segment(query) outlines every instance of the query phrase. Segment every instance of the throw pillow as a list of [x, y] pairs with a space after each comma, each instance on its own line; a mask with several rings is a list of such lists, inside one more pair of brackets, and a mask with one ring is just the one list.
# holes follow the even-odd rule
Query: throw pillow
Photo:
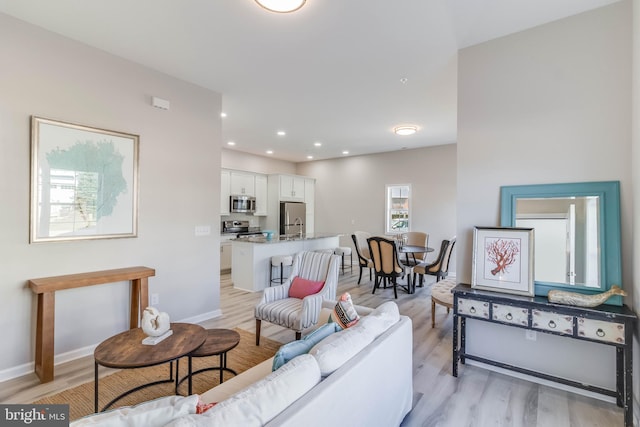
[[317, 294], [324, 286], [324, 281], [314, 281], [306, 279], [299, 277], [295, 277], [292, 282], [289, 289], [289, 297], [293, 298], [297, 298], [301, 299], [309, 295]]
[[336, 323], [329, 323], [320, 327], [305, 337], [301, 340], [291, 342], [280, 347], [273, 360], [272, 371], [275, 371], [292, 359], [300, 355], [308, 353], [311, 348], [328, 336], [340, 329]]
[[343, 329], [349, 328], [357, 323], [360, 318], [353, 304], [351, 297], [349, 293], [344, 293], [339, 299], [330, 317], [330, 322], [335, 322]]

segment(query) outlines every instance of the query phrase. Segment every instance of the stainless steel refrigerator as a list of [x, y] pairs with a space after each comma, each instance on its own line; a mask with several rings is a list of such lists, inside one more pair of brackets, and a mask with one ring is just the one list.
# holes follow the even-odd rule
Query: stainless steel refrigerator
[[280, 235], [293, 235], [300, 236], [305, 234], [306, 230], [305, 224], [306, 220], [306, 207], [305, 203], [299, 202], [280, 202]]

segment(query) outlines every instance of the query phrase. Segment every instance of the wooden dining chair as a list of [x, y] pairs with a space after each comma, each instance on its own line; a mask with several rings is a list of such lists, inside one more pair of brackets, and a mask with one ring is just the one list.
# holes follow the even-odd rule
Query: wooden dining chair
[[419, 287], [423, 286], [424, 274], [436, 276], [436, 283], [448, 275], [448, 270], [451, 256], [456, 240], [455, 236], [450, 240], [443, 240], [441, 244], [440, 252], [435, 260], [429, 263], [425, 262], [417, 265], [413, 268], [413, 279], [415, 284], [416, 275], [419, 275], [419, 280], [418, 285]]
[[[403, 242], [408, 245], [412, 245], [419, 246], [428, 247], [429, 234], [422, 232], [417, 232], [407, 232], [402, 236], [406, 236], [406, 242], [403, 238]], [[412, 253], [411, 255], [415, 263], [417, 264], [426, 260], [426, 252], [419, 252], [417, 253]]]
[[[405, 273], [405, 266], [399, 261], [398, 252], [395, 241], [382, 237], [375, 236], [367, 239], [369, 249], [373, 263], [375, 276], [374, 285], [372, 295], [382, 284], [385, 289], [390, 282], [393, 286], [394, 296], [397, 300], [397, 281], [399, 277], [403, 277]], [[411, 290], [407, 288], [407, 293]]]
[[369, 268], [369, 281], [373, 280], [372, 279], [372, 275], [373, 263], [370, 256], [367, 240], [371, 236], [368, 232], [357, 231], [351, 235], [358, 258], [359, 270], [359, 277], [357, 283], [359, 285], [361, 281], [362, 275], [364, 268]]

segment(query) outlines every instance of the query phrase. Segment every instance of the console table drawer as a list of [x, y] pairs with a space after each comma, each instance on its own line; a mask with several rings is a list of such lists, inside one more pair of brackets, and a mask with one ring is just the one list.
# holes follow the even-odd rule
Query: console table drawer
[[457, 308], [458, 314], [463, 315], [489, 319], [489, 303], [470, 299], [459, 298]]
[[532, 327], [537, 329], [549, 331], [562, 334], [573, 335], [573, 316], [563, 315], [553, 312], [543, 311], [534, 309], [532, 312]]
[[493, 320], [527, 327], [528, 325], [529, 310], [524, 308], [506, 305], [499, 305], [494, 303], [492, 306]]
[[590, 319], [578, 318], [578, 336], [596, 340], [621, 344], [625, 344], [625, 331], [624, 324]]

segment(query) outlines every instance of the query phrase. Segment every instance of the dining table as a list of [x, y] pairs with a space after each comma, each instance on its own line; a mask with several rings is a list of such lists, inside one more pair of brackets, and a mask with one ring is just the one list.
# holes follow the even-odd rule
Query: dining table
[[[418, 262], [414, 255], [417, 253], [429, 253], [434, 251], [434, 248], [425, 246], [416, 245], [398, 244], [398, 252], [405, 255], [405, 266], [411, 268], [418, 264]], [[415, 284], [411, 279], [411, 272], [408, 276], [408, 290], [410, 294], [415, 293]], [[412, 262], [409, 258], [410, 254], [413, 259]]]

